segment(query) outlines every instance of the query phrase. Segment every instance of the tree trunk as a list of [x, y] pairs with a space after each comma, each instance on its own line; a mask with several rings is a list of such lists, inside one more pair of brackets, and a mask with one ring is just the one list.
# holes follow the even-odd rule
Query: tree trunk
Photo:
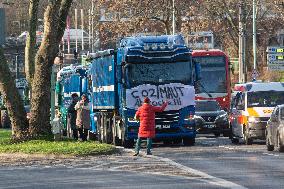
[[17, 140], [21, 140], [25, 139], [29, 136], [28, 133], [28, 122], [27, 120], [23, 102], [20, 95], [17, 90], [14, 80], [11, 74], [6, 60], [4, 56], [3, 50], [0, 48], [0, 76], [1, 74], [0, 81], [0, 91], [4, 98], [4, 101], [8, 111], [10, 118], [12, 126], [12, 137]]
[[31, 87], [31, 85], [34, 73], [35, 65], [34, 66], [36, 50], [35, 48], [36, 44], [36, 38], [37, 20], [37, 16], [38, 10], [39, 0], [30, 0], [29, 13], [29, 22], [30, 24], [29, 31], [26, 42], [25, 53], [25, 68], [26, 78], [28, 82], [30, 87]]
[[70, 7], [72, 3], [72, 0], [55, 0], [50, 2], [46, 10], [44, 18], [45, 22], [44, 27], [44, 35], [43, 40], [37, 54], [35, 62], [35, 70], [34, 79], [32, 84], [32, 88], [33, 92], [31, 106], [30, 131], [33, 137], [51, 134], [50, 117], [50, 111], [51, 101], [50, 97], [51, 83], [51, 73], [54, 60], [57, 55], [59, 48], [59, 44], [64, 32], [66, 24], [66, 20]]

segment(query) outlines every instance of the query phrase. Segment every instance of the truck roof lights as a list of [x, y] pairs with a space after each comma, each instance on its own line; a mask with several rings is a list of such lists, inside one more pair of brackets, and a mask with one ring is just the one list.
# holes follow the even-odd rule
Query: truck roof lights
[[166, 46], [163, 42], [161, 45], [160, 43], [160, 48], [161, 50], [165, 50]]
[[169, 49], [173, 49], [174, 48], [174, 44], [172, 43], [168, 43], [168, 47]]
[[158, 45], [155, 43], [153, 43], [151, 47], [153, 50], [157, 50], [158, 49]]
[[144, 45], [144, 50], [147, 51], [150, 49], [150, 46], [147, 44]]

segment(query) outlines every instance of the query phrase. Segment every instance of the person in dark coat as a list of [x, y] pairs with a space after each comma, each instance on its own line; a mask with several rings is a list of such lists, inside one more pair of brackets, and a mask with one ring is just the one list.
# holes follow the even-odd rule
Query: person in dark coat
[[69, 123], [71, 127], [73, 135], [73, 138], [76, 140], [78, 140], [78, 131], [76, 126], [76, 122], [77, 112], [75, 109], [75, 105], [77, 104], [78, 100], [78, 94], [76, 93], [74, 93], [71, 95], [72, 101], [68, 108], [68, 115]]
[[142, 106], [138, 108], [138, 109], [135, 115], [135, 119], [139, 119], [140, 121], [140, 125], [138, 134], [138, 138], [136, 143], [135, 152], [134, 156], [137, 156], [141, 147], [141, 144], [142, 138], [147, 138], [147, 155], [152, 155], [151, 151], [152, 143], [152, 138], [156, 137], [155, 136], [155, 112], [163, 112], [168, 104], [166, 101], [161, 107], [156, 107], [151, 105], [150, 103], [150, 99], [147, 97], [146, 97]]
[[82, 141], [86, 141], [87, 140], [88, 132], [90, 128], [90, 104], [87, 95], [83, 94], [81, 98], [81, 101], [77, 102], [77, 103], [75, 106], [75, 110], [77, 110], [77, 112], [76, 125], [80, 135], [80, 139], [81, 137]]

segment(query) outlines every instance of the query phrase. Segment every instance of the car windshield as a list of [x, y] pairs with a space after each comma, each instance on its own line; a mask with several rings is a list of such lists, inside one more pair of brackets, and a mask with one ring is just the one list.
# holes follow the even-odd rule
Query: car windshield
[[187, 84], [191, 84], [191, 64], [188, 62], [174, 62], [176, 63], [172, 63], [146, 64], [128, 64], [126, 69], [126, 73], [127, 77], [126, 80], [128, 84], [132, 87], [146, 83], [151, 84], [174, 83], [172, 82]]
[[[225, 57], [221, 56], [210, 56], [206, 57], [194, 57], [193, 59], [201, 65], [201, 81], [200, 81], [206, 91], [210, 93], [226, 93], [226, 70]], [[202, 88], [199, 92], [203, 92]]]
[[248, 92], [247, 99], [248, 103], [247, 107], [274, 107], [281, 104], [284, 104], [284, 91], [258, 91], [256, 92]]
[[217, 101], [196, 101], [196, 104], [195, 109], [197, 112], [208, 111], [219, 111], [220, 109], [220, 107]]

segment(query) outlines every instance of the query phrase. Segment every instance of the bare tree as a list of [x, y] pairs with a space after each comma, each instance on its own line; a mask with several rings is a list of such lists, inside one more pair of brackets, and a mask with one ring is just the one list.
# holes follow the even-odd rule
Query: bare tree
[[32, 81], [34, 73], [34, 65], [35, 60], [36, 48], [35, 50], [37, 36], [36, 35], [37, 26], [38, 10], [39, 0], [30, 0], [29, 11], [29, 26], [30, 24], [29, 30], [26, 41], [25, 54], [25, 69], [26, 77], [29, 83], [29, 86], [31, 86]]
[[0, 76], [1, 74], [0, 81], [0, 92], [3, 96], [4, 97], [5, 107], [6, 105], [11, 120], [12, 128], [12, 135], [13, 139], [18, 140], [22, 140], [26, 139], [29, 135], [28, 134], [28, 122], [26, 116], [23, 102], [18, 92], [13, 78], [11, 75], [6, 59], [5, 59], [3, 50], [0, 47]]
[[31, 107], [30, 130], [32, 136], [37, 137], [35, 136], [46, 135], [51, 134], [50, 117], [50, 97], [51, 75], [52, 67], [54, 63], [54, 60], [58, 53], [60, 41], [64, 33], [68, 12], [72, 3], [72, 0], [50, 0], [45, 13], [44, 18], [44, 34], [43, 39], [36, 56], [35, 65], [35, 73], [33, 82], [32, 87], [33, 93], [31, 101]]

